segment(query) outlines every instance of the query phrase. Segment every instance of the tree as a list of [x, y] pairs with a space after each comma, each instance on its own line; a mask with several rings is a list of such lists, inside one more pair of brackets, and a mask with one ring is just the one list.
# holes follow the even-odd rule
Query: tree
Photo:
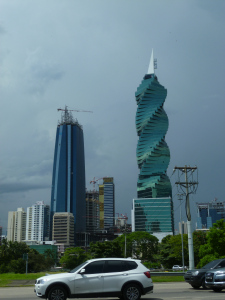
[[71, 269], [70, 270], [74, 268], [83, 262], [85, 262], [89, 257], [89, 255], [85, 253], [85, 252], [82, 248], [78, 247], [71, 247], [66, 249], [64, 254], [61, 258], [60, 260], [60, 264], [67, 269]]
[[199, 256], [201, 259], [198, 265], [198, 267], [202, 267], [203, 266], [207, 263], [215, 259], [223, 258], [225, 255], [225, 246], [224, 248], [225, 242], [225, 224], [224, 219], [223, 219], [216, 221], [210, 229], [206, 237], [206, 243], [205, 245], [201, 245], [199, 251]]
[[206, 242], [206, 232], [202, 231], [194, 231], [193, 234], [193, 240], [194, 254], [194, 258], [195, 266], [197, 266], [198, 265], [200, 261], [199, 252], [200, 246], [204, 245]]
[[57, 259], [55, 259], [55, 255], [54, 251], [50, 249], [46, 249], [44, 252], [44, 256], [45, 258], [46, 264], [48, 267], [49, 268], [53, 266], [54, 266], [54, 265], [57, 261]]
[[112, 241], [98, 242], [94, 243], [90, 243], [90, 253], [93, 258], [113, 257], [123, 257], [123, 254], [120, 243], [116, 239]]
[[[160, 246], [160, 251], [161, 261], [164, 267], [164, 268], [171, 269], [173, 265], [178, 264], [178, 265], [182, 265], [182, 245], [181, 234], [173, 236], [172, 235], [168, 235], [162, 239]], [[188, 261], [188, 239], [187, 234], [183, 234], [184, 257], [184, 264], [186, 265]]]
[[23, 254], [28, 254], [28, 272], [37, 272], [42, 271], [48, 269], [49, 265], [48, 262], [42, 254], [26, 245], [26, 243], [22, 242], [16, 242], [8, 241], [4, 239], [0, 248], [0, 273], [14, 272], [17, 273], [26, 273], [26, 263], [23, 259]]
[[[154, 256], [157, 254], [158, 250], [158, 239], [154, 236], [148, 233], [149, 232], [137, 231], [139, 232], [134, 232], [127, 234], [126, 233], [126, 256], [129, 257], [135, 257], [144, 261], [155, 261], [155, 260]], [[125, 236], [123, 233], [123, 235], [119, 237], [114, 241], [118, 241], [122, 250], [122, 254], [123, 253], [125, 252]]]

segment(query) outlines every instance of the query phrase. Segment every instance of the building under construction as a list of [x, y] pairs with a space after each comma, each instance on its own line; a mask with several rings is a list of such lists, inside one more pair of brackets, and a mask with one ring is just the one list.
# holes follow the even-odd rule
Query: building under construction
[[225, 202], [221, 202], [216, 199], [215, 198], [212, 202], [204, 203], [196, 203], [197, 205], [197, 211], [198, 215], [197, 220], [197, 229], [208, 229], [212, 227], [214, 223], [218, 220], [224, 219], [225, 221]]
[[99, 196], [99, 192], [94, 190], [92, 191], [87, 191], [86, 194], [86, 231], [89, 233], [96, 233], [98, 230], [99, 232], [100, 224], [100, 213]]

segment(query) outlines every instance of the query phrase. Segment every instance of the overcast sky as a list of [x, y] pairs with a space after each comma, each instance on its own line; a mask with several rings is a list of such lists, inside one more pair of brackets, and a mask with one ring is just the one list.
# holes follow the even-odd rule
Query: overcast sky
[[138, 170], [136, 160], [137, 135], [135, 125], [136, 104], [135, 91], [147, 72], [152, 48], [159, 64], [156, 72], [159, 82], [168, 90], [164, 108], [169, 118], [169, 128], [165, 139], [172, 153], [168, 172], [173, 188], [173, 197], [175, 212], [175, 228], [178, 229], [179, 207], [176, 184], [178, 172], [172, 175], [174, 166], [198, 166], [198, 189], [196, 195], [191, 195], [192, 219], [196, 222], [196, 202], [208, 202], [216, 198], [224, 202], [225, 170], [224, 150], [225, 108], [225, 58], [225, 0], [219, 0], [72, 0], [1, 0], [0, 5], [0, 159], [0, 225], [5, 233], [7, 225], [8, 211], [15, 211], [19, 207], [26, 208], [41, 200], [50, 205], [51, 184], [56, 128], [61, 115], [56, 108], [64, 108], [66, 104], [70, 109], [94, 111], [93, 113], [81, 112], [74, 112], [74, 117], [83, 125], [85, 146], [86, 185], [89, 190], [94, 188], [89, 182], [95, 177], [114, 176], [116, 199], [116, 213], [125, 214], [130, 218], [132, 199], [136, 197]]

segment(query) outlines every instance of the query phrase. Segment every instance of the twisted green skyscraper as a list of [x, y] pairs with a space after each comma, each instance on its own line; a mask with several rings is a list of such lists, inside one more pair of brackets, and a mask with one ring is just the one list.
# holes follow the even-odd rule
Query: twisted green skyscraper
[[172, 197], [172, 190], [170, 181], [166, 173], [170, 159], [170, 152], [165, 140], [165, 136], [168, 129], [168, 118], [163, 108], [164, 103], [167, 95], [167, 91], [158, 81], [157, 77], [154, 72], [153, 52], [152, 54], [148, 72], [143, 79], [135, 94], [138, 107], [136, 114], [136, 128], [139, 138], [136, 153], [138, 166], [140, 170], [137, 186], [137, 198], [151, 198]]

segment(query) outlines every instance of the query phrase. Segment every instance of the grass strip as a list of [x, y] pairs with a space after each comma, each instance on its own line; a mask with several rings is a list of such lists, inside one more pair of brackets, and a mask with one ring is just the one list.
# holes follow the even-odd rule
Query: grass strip
[[28, 275], [24, 274], [6, 273], [0, 274], [0, 287], [4, 287], [8, 285], [12, 282], [16, 280], [34, 280], [40, 277], [45, 275], [46, 273], [47, 272], [42, 272], [40, 273], [30, 273], [26, 274]]
[[184, 282], [184, 277], [182, 276], [152, 276], [152, 279], [153, 283], [156, 282]]

